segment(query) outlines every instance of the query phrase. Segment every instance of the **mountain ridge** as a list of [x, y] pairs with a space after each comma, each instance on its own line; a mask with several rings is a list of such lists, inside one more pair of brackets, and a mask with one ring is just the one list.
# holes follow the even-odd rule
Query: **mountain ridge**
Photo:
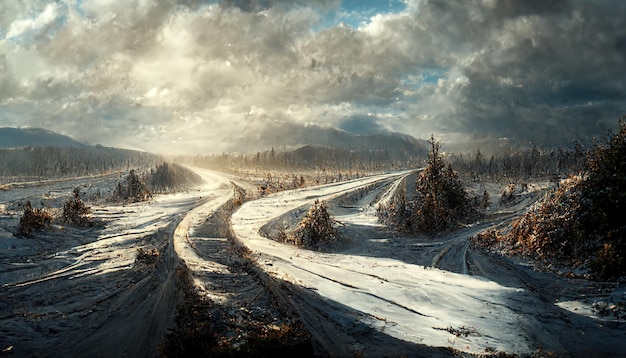
[[284, 146], [296, 149], [309, 146], [314, 147], [322, 147], [352, 151], [388, 151], [393, 157], [400, 157], [422, 155], [428, 152], [428, 142], [403, 133], [395, 132], [383, 132], [368, 134], [356, 134], [335, 128], [312, 125], [290, 125], [273, 126], [264, 130], [259, 136], [259, 141], [267, 146]]
[[35, 147], [70, 147], [83, 148], [90, 147], [89, 145], [82, 143], [68, 136], [64, 135], [42, 128], [26, 128], [0, 127], [0, 149], [17, 148], [30, 146]]

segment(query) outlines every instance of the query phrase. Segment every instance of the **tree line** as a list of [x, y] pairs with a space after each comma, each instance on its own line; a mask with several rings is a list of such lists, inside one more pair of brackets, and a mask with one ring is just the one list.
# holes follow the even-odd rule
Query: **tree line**
[[585, 164], [589, 154], [588, 150], [584, 149], [579, 142], [574, 142], [574, 149], [568, 149], [562, 148], [546, 150], [541, 150], [535, 145], [525, 150], [517, 150], [510, 148], [500, 155], [491, 155], [488, 159], [479, 148], [472, 154], [450, 154], [449, 159], [460, 175], [475, 181], [490, 180], [490, 181], [523, 180], [566, 177], [577, 174]]
[[420, 165], [425, 157], [425, 153], [418, 152], [404, 155], [399, 155], [387, 150], [351, 150], [313, 146], [306, 146], [293, 150], [278, 150], [274, 148], [253, 153], [225, 153], [213, 155], [198, 155], [181, 158], [183, 162], [191, 165], [216, 169], [229, 170], [244, 168], [249, 169], [272, 170], [286, 170], [301, 171], [313, 169], [330, 172], [348, 171], [357, 172], [381, 172], [395, 170]]
[[162, 157], [150, 153], [114, 148], [96, 146], [83, 148], [71, 147], [23, 147], [0, 150], [0, 175], [4, 181], [21, 180], [13, 177], [30, 177], [38, 179], [46, 179], [93, 175], [139, 167], [144, 168], [155, 166], [162, 161]]

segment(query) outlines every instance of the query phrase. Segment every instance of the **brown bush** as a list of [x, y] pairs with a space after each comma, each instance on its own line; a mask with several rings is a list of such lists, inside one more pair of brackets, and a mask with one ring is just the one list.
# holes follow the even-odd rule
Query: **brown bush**
[[[626, 275], [626, 226], [623, 220], [623, 213], [626, 209], [626, 129], [626, 121], [622, 120], [619, 124], [620, 129], [618, 133], [607, 138], [604, 144], [598, 145], [590, 155], [586, 172], [563, 183], [556, 189], [546, 194], [540, 202], [519, 219], [513, 222], [509, 230], [498, 234], [496, 244], [507, 248], [509, 253], [529, 257], [547, 263], [553, 263], [574, 268], [587, 269], [594, 278], [604, 280], [614, 280]], [[488, 239], [480, 245], [490, 246]]]
[[335, 222], [330, 216], [324, 203], [316, 200], [307, 212], [298, 227], [292, 232], [286, 235], [286, 241], [301, 247], [317, 250], [326, 250], [331, 248], [335, 242], [339, 241], [341, 237], [335, 226]]
[[23, 207], [23, 214], [20, 220], [20, 225], [19, 234], [25, 235], [35, 230], [45, 229], [49, 227], [52, 220], [52, 216], [46, 209], [40, 208], [33, 208], [30, 201], [26, 201]]
[[90, 207], [86, 207], [80, 197], [80, 188], [75, 188], [73, 192], [73, 197], [65, 202], [63, 209], [62, 217], [62, 221], [68, 225], [83, 226], [87, 226], [91, 225], [91, 220], [86, 216], [91, 213]]

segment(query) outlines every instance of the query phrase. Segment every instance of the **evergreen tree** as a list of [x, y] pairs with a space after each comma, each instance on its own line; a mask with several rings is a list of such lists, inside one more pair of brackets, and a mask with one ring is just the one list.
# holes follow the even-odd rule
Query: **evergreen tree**
[[328, 212], [326, 206], [323, 202], [316, 200], [307, 212], [300, 224], [287, 238], [287, 242], [292, 242], [299, 246], [311, 249], [320, 250], [326, 250], [332, 247], [333, 243], [341, 238], [335, 226], [335, 223]]
[[476, 205], [476, 201], [467, 194], [459, 177], [450, 164], [446, 164], [444, 158], [439, 152], [441, 148], [441, 143], [436, 141], [432, 135], [429, 141], [431, 146], [425, 169], [418, 176], [415, 195], [412, 203], [414, 228], [418, 231], [427, 232], [441, 231], [456, 227], [463, 222], [476, 219], [482, 212], [480, 205]]
[[73, 191], [73, 197], [66, 201], [63, 207], [62, 220], [65, 224], [80, 226], [86, 226], [90, 224], [90, 222], [87, 216], [91, 211], [90, 208], [86, 207], [80, 197], [80, 189], [76, 187]]
[[133, 202], [145, 201], [150, 197], [150, 193], [145, 184], [141, 181], [139, 177], [136, 173], [134, 169], [131, 169], [127, 177], [125, 178], [124, 183], [119, 183], [113, 194], [114, 198], [118, 200]]

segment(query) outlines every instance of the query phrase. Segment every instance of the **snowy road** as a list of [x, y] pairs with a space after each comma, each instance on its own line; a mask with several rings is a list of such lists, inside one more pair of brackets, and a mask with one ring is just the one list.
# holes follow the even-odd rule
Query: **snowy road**
[[[198, 291], [243, 321], [257, 319], [260, 326], [271, 327], [263, 320], [285, 314], [271, 309], [274, 298], [295, 310], [320, 346], [319, 351], [333, 355], [450, 356], [452, 350], [481, 354], [501, 351], [523, 355], [536, 353], [617, 356], [626, 351], [624, 323], [594, 318], [579, 298], [597, 296], [602, 286], [582, 280], [559, 279], [470, 249], [468, 239], [478, 231], [513, 219], [533, 203], [533, 196], [486, 222], [432, 238], [402, 237], [377, 223], [375, 207], [409, 172], [374, 176], [352, 181], [278, 193], [244, 204], [231, 218], [232, 229], [239, 243], [251, 250], [251, 257], [243, 258], [223, 234], [229, 215], [216, 215], [233, 197], [233, 182], [246, 185], [222, 173], [194, 169], [207, 183], [195, 191], [155, 197], [150, 203], [94, 206], [94, 216], [106, 225], [87, 229], [64, 227], [36, 234], [36, 238], [15, 238], [10, 231], [19, 218], [0, 214], [0, 349], [11, 348], [19, 356], [118, 356], [159, 355], [157, 347], [171, 322], [178, 293], [176, 269], [184, 262]], [[330, 213], [344, 225], [342, 229], [354, 244], [335, 253], [319, 253], [282, 244], [261, 237], [258, 229], [280, 217], [297, 217], [316, 199], [328, 201]], [[46, 187], [24, 185], [0, 192], [0, 209], [5, 210], [23, 199], [63, 200], [76, 184], [95, 189], [111, 183], [115, 176], [58, 182]], [[138, 248], [159, 253], [154, 262], [136, 262]], [[283, 322], [292, 320], [288, 314]]]
[[[458, 350], [482, 354], [487, 350], [505, 351], [513, 353], [528, 353], [530, 349], [525, 339], [519, 335], [515, 325], [516, 315], [505, 306], [507, 296], [519, 291], [479, 277], [467, 276], [387, 258], [350, 254], [337, 254], [313, 252], [274, 242], [259, 235], [259, 230], [264, 224], [288, 211], [310, 203], [317, 198], [325, 200], [383, 181], [391, 183], [402, 178], [403, 174], [388, 174], [349, 182], [282, 193], [244, 204], [231, 218], [236, 237], [258, 256], [259, 263], [276, 277], [310, 289], [316, 293], [329, 311], [342, 311], [342, 321], [334, 323], [342, 327], [367, 326], [400, 340], [436, 347], [451, 347]], [[367, 225], [378, 226], [372, 209], [362, 209], [361, 214], [345, 215], [337, 218], [345, 223], [351, 220], [362, 226]], [[460, 335], [451, 335], [448, 330], [459, 331]]]
[[[125, 205], [110, 204], [93, 207], [93, 217], [105, 224], [92, 228], [56, 227], [52, 230], [36, 233], [34, 238], [16, 238], [8, 230], [0, 229], [0, 285], [0, 348], [13, 347], [12, 351], [21, 356], [159, 356], [158, 346], [173, 316], [177, 292], [175, 272], [179, 262], [173, 239], [175, 232], [181, 232], [180, 224], [188, 223], [186, 214], [194, 209], [215, 207], [232, 197], [232, 187], [226, 175], [218, 175], [211, 171], [197, 170], [207, 183], [194, 191], [156, 196], [152, 201]], [[26, 185], [0, 193], [5, 206], [25, 199], [48, 198], [51, 192], [60, 199], [67, 197], [75, 186], [90, 188], [105, 185], [120, 175], [55, 182], [46, 186]], [[154, 262], [136, 262], [139, 248], [147, 252], [158, 252]], [[3, 216], [3, 226], [9, 228], [16, 224], [17, 217]]]
[[[503, 261], [487, 257], [469, 249], [469, 238], [477, 232], [512, 219], [533, 202], [530, 198], [509, 214], [501, 214], [496, 221], [484, 223], [433, 238], [402, 238], [377, 224], [373, 201], [382, 189], [371, 184], [379, 182], [393, 185], [403, 178], [403, 174], [390, 174], [360, 179], [355, 181], [280, 193], [244, 204], [232, 217], [232, 225], [237, 238], [254, 253], [260, 266], [277, 279], [292, 283], [305, 290], [288, 292], [315, 336], [328, 351], [337, 355], [360, 352], [402, 354], [407, 351], [375, 351], [380, 342], [371, 331], [376, 331], [398, 340], [415, 344], [408, 354], [437, 354], [442, 352], [420, 352], [419, 347], [445, 347], [464, 352], [479, 354], [502, 351], [510, 354], [529, 355], [542, 351], [559, 355], [568, 353], [614, 355], [625, 351], [624, 326], [613, 329], [602, 328], [602, 323], [569, 312], [554, 304], [556, 294], [568, 295], [567, 291], [580, 283], [565, 282], [550, 275], [536, 273]], [[264, 238], [258, 232], [268, 222], [290, 216], [289, 212], [300, 213], [316, 199], [328, 200], [369, 186], [373, 191], [359, 194], [362, 198], [350, 207], [331, 205], [329, 210], [359, 244], [338, 253], [322, 253], [301, 249]]]

